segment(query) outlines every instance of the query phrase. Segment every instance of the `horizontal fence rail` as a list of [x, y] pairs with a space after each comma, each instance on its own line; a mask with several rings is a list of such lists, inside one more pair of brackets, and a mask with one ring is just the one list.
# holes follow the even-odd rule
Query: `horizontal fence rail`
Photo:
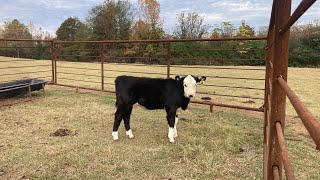
[[282, 127], [280, 122], [276, 122], [276, 129], [278, 140], [279, 145], [282, 158], [284, 166], [284, 167], [286, 174], [286, 178], [290, 180], [296, 179], [295, 178], [291, 164], [288, 157], [288, 151], [285, 144], [285, 141]]
[[[116, 40], [98, 41], [55, 41], [56, 44], [63, 44], [82, 43], [89, 43], [98, 44], [103, 43], [101, 44], [110, 43], [156, 43], [179, 42], [188, 42], [193, 41], [193, 42], [197, 41], [201, 42], [202, 41], [237, 41], [256, 40], [265, 40], [268, 38], [266, 37], [241, 37], [237, 38], [211, 38], [205, 39], [207, 38], [201, 39], [191, 39], [193, 40], [187, 39], [177, 39], [159, 40]], [[0, 40], [1, 42], [1, 38]]]
[[282, 29], [281, 28], [279, 32], [281, 35], [283, 34], [300, 18], [314, 3], [315, 2], [317, 1], [315, 0], [302, 0], [298, 7], [297, 8], [291, 16], [288, 21]]
[[277, 79], [283, 90], [286, 94], [288, 98], [298, 114], [304, 125], [308, 131], [311, 137], [315, 143], [318, 150], [320, 147], [320, 125], [319, 123], [312, 114], [305, 106], [298, 97], [291, 89], [284, 80], [281, 76], [277, 78]]
[[243, 107], [245, 106], [230, 105], [221, 103], [217, 103], [209, 101], [210, 102], [206, 101], [201, 101], [191, 100], [192, 103], [200, 104], [204, 104], [213, 106], [217, 106], [231, 108], [238, 109], [247, 110], [260, 112], [264, 112], [265, 111], [261, 108]]

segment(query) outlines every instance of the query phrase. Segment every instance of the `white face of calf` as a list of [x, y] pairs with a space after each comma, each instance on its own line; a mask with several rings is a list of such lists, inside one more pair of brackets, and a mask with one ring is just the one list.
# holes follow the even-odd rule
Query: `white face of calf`
[[196, 80], [190, 75], [188, 75], [188, 76], [184, 78], [183, 82], [184, 90], [184, 95], [186, 98], [190, 98], [194, 97], [196, 92], [197, 84]]

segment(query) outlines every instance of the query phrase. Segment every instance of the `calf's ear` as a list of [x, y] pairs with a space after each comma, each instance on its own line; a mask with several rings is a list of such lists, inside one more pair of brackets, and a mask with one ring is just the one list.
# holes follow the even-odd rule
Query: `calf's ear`
[[182, 76], [176, 76], [175, 79], [176, 81], [180, 81], [183, 80], [184, 77]]
[[194, 77], [194, 78], [198, 84], [200, 82], [202, 85], [203, 83], [206, 79], [206, 77], [204, 76], [196, 76], [198, 77]]

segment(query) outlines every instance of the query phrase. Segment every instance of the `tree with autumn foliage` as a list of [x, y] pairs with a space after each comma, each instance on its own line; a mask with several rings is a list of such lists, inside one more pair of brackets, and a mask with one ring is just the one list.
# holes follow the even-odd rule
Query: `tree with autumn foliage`
[[164, 32], [162, 26], [162, 21], [160, 18], [160, 5], [157, 0], [140, 0], [138, 1], [139, 7], [139, 20], [137, 20], [132, 29], [132, 38], [135, 39], [162, 39], [164, 35]]
[[255, 33], [254, 29], [250, 26], [243, 20], [241, 23], [241, 25], [240, 25], [236, 34], [236, 37], [252, 37], [256, 34]]

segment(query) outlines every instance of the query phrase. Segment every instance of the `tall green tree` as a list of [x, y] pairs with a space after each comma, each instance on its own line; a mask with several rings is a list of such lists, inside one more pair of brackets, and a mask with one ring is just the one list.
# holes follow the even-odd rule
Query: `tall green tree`
[[90, 16], [88, 17], [88, 21], [90, 25], [93, 30], [93, 38], [97, 40], [124, 40], [129, 39], [130, 35], [130, 29], [132, 25], [133, 19], [133, 7], [131, 3], [127, 0], [120, 1], [120, 0], [114, 1], [116, 0], [107, 0], [101, 5], [96, 6], [90, 10]]
[[76, 40], [76, 35], [79, 29], [83, 24], [78, 18], [74, 17], [70, 17], [64, 21], [60, 26], [56, 32], [57, 38], [59, 40], [69, 41], [73, 41]]
[[93, 31], [89, 26], [87, 23], [82, 23], [77, 30], [77, 32], [75, 36], [75, 39], [81, 41], [87, 40], [91, 40], [92, 38]]
[[[27, 27], [27, 26], [22, 23], [21, 23], [16, 19], [14, 19], [14, 20], [6, 22], [4, 24], [2, 35], [4, 38], [23, 39], [32, 39], [32, 36]], [[12, 47], [12, 49], [7, 49], [6, 51], [6, 55], [8, 56], [12, 56], [21, 57], [22, 55], [25, 56], [31, 50], [26, 49], [22, 49], [18, 47], [21, 46], [27, 46], [30, 44], [26, 42], [7, 42], [6, 46]]]
[[31, 39], [32, 37], [31, 32], [30, 34], [29, 30], [26, 25], [25, 25], [21, 23], [16, 19], [13, 20], [8, 22], [6, 22], [4, 23], [3, 36], [5, 38], [12, 38], [19, 39], [17, 38], [24, 39]]
[[178, 24], [177, 24], [175, 29], [174, 34], [177, 38], [184, 39], [189, 39], [202, 38], [203, 35], [207, 32], [210, 27], [208, 24], [205, 24], [204, 17], [202, 17], [198, 14], [194, 12], [190, 13], [181, 12], [178, 16], [177, 18], [178, 20]]
[[296, 66], [300, 67], [313, 66], [320, 66], [320, 60], [319, 62], [320, 56], [320, 23], [317, 22], [319, 21], [314, 21], [314, 22], [303, 25], [294, 25], [291, 29], [291, 34], [289, 46], [289, 66]]

